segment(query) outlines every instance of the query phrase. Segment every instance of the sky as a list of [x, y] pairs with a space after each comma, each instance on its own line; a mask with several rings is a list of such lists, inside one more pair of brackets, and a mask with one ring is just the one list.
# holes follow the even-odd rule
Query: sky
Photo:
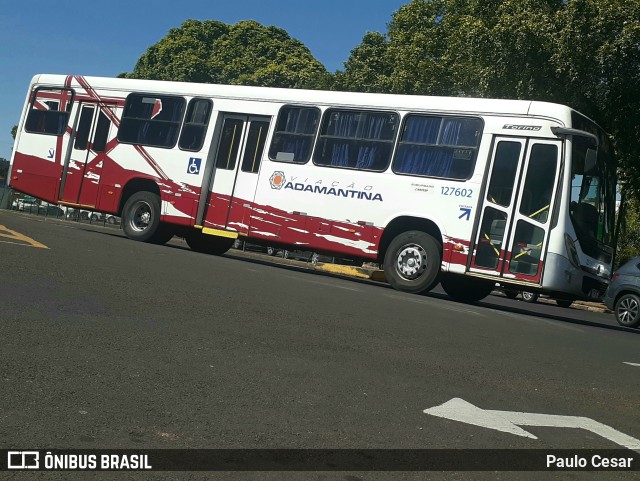
[[113, 77], [132, 70], [138, 58], [152, 45], [164, 37], [171, 28], [178, 27], [187, 19], [216, 20], [229, 24], [244, 20], [255, 20], [266, 26], [274, 25], [287, 31], [289, 35], [305, 44], [314, 56], [331, 72], [341, 69], [351, 50], [358, 45], [367, 31], [386, 32], [393, 13], [411, 0], [240, 0], [224, 1], [202, 0], [111, 0], [107, 2], [81, 2], [41, 0], [21, 1], [10, 0], [3, 3], [0, 11], [0, 158], [10, 159], [13, 142], [10, 128], [18, 123], [31, 77], [42, 73]]

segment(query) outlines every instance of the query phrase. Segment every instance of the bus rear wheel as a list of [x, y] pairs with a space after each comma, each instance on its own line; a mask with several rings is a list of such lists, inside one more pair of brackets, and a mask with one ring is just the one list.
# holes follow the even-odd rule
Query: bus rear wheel
[[447, 295], [453, 299], [461, 302], [470, 303], [476, 302], [481, 300], [488, 296], [492, 291], [494, 287], [494, 283], [486, 280], [458, 275], [447, 274], [442, 276], [441, 285]]
[[441, 246], [433, 237], [423, 231], [407, 231], [396, 236], [391, 242], [385, 254], [383, 266], [386, 279], [393, 288], [400, 291], [415, 293], [429, 292], [437, 283], [442, 261]]
[[[161, 212], [160, 207], [160, 199], [159, 195], [146, 191], [134, 193], [126, 202], [122, 212], [122, 228], [126, 236], [133, 240], [145, 242], [154, 242], [154, 239], [159, 239], [168, 235], [161, 226], [160, 219]], [[169, 240], [168, 237], [165, 242]]]
[[195, 231], [185, 236], [185, 240], [191, 249], [197, 252], [214, 255], [222, 255], [228, 251], [234, 244], [234, 239], [214, 236], [204, 234], [198, 231]]

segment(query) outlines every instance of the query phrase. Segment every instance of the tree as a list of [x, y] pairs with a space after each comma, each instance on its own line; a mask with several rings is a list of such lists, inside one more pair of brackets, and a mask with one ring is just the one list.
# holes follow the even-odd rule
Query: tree
[[640, 256], [640, 202], [636, 199], [631, 199], [626, 204], [623, 211], [618, 214], [624, 216], [620, 224], [621, 228], [617, 249], [616, 260], [616, 265], [619, 266], [623, 264], [633, 257]]
[[9, 160], [0, 157], [0, 178], [5, 178], [8, 172], [9, 166]]
[[17, 130], [18, 126], [16, 125], [14, 125], [11, 130], [11, 134], [14, 140], [15, 140], [16, 134], [17, 134]]
[[341, 89], [434, 95], [473, 96], [551, 101], [567, 104], [592, 118], [611, 134], [620, 163], [620, 174], [631, 194], [640, 198], [640, 99], [640, 2], [633, 0], [414, 0], [394, 13], [387, 34], [366, 35], [361, 44], [353, 50], [343, 72], [338, 73]]
[[613, 136], [617, 156], [620, 163], [619, 175], [628, 189], [628, 198], [640, 199], [640, 149], [637, 140], [640, 136], [640, 3], [635, 0], [572, 0], [558, 13], [559, 22], [567, 25], [559, 31], [557, 41], [559, 46], [553, 60], [560, 78], [565, 81], [564, 96], [566, 102], [595, 119]]
[[322, 64], [316, 60], [302, 43], [292, 38], [283, 30], [274, 26], [266, 27], [254, 21], [242, 21], [231, 26], [217, 21], [186, 20], [180, 28], [171, 29], [167, 35], [143, 54], [128, 77], [180, 81], [301, 88], [325, 88], [329, 86], [331, 78]]
[[349, 58], [344, 65], [346, 70], [336, 72], [334, 80], [334, 89], [339, 90], [355, 90], [363, 92], [383, 92], [389, 90], [388, 82], [391, 76], [391, 64], [387, 54], [388, 42], [385, 36], [377, 32], [368, 32], [364, 37], [361, 44], [352, 50]]

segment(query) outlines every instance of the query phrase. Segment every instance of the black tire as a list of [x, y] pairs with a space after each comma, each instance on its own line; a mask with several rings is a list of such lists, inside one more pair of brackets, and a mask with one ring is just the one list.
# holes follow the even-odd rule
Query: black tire
[[160, 225], [155, 234], [151, 236], [147, 242], [159, 245], [163, 245], [165, 244], [174, 237], [175, 233], [173, 226], [164, 223], [160, 223]]
[[287, 250], [283, 250], [282, 253], [282, 258], [284, 259], [288, 259], [290, 256], [290, 252]]
[[228, 251], [233, 245], [235, 239], [213, 236], [204, 234], [199, 231], [195, 231], [185, 236], [185, 240], [191, 249], [197, 252], [214, 255], [222, 255]]
[[427, 233], [420, 231], [408, 231], [400, 234], [393, 239], [385, 253], [383, 267], [386, 279], [393, 288], [400, 291], [415, 293], [425, 293], [437, 285], [441, 267], [442, 255], [442, 248], [440, 243]]
[[116, 218], [113, 216], [109, 216], [107, 219], [107, 223], [113, 225], [116, 223]]
[[133, 240], [145, 242], [152, 242], [157, 235], [161, 225], [160, 220], [161, 211], [160, 206], [160, 199], [159, 195], [146, 191], [142, 191], [134, 194], [126, 201], [122, 213], [122, 228], [126, 236]]
[[269, 256], [273, 256], [276, 255], [277, 251], [275, 248], [270, 246], [266, 248], [266, 252]]
[[633, 293], [627, 293], [620, 297], [615, 304], [614, 311], [617, 322], [622, 326], [629, 327], [636, 327], [640, 326], [640, 296]]
[[513, 290], [509, 289], [504, 289], [504, 293], [507, 298], [512, 299], [516, 299], [517, 295], [518, 295], [518, 291]]
[[568, 299], [556, 299], [555, 301], [558, 306], [564, 308], [568, 308], [572, 305], [573, 301], [574, 300]]
[[494, 289], [495, 283], [481, 279], [460, 275], [448, 274], [441, 277], [441, 285], [448, 296], [457, 301], [471, 303], [479, 301], [487, 297]]
[[91, 215], [91, 221], [94, 222], [98, 221], [99, 219], [98, 215], [94, 213], [94, 214]]
[[529, 303], [533, 303], [537, 302], [539, 295], [538, 293], [526, 291], [522, 291], [521, 294], [522, 300]]

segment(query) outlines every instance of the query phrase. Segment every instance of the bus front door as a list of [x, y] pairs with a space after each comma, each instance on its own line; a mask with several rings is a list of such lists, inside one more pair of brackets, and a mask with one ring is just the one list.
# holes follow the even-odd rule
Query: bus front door
[[57, 202], [64, 158], [71, 130], [69, 126], [74, 96], [73, 91], [67, 88], [52, 88], [39, 88], [31, 93], [25, 119], [17, 134], [10, 181], [10, 185], [15, 189], [52, 203]]
[[96, 206], [98, 198], [100, 182], [111, 122], [103, 110], [111, 107], [101, 107], [94, 103], [78, 103], [78, 117], [75, 130], [75, 135], [72, 139], [72, 144], [68, 149], [68, 154], [65, 160], [61, 182], [59, 201], [65, 203], [91, 208]]
[[554, 205], [556, 201], [558, 180], [561, 168], [561, 142], [552, 140], [509, 138], [505, 137], [496, 139], [481, 209], [481, 216], [470, 254], [469, 271], [506, 279], [540, 284]]
[[211, 228], [222, 228], [248, 234], [251, 210], [251, 204], [254, 200], [260, 164], [271, 117], [233, 114], [223, 114], [215, 156], [212, 160], [213, 168], [205, 170], [205, 185], [202, 192], [208, 196], [205, 201], [201, 198], [197, 219], [197, 224]]

